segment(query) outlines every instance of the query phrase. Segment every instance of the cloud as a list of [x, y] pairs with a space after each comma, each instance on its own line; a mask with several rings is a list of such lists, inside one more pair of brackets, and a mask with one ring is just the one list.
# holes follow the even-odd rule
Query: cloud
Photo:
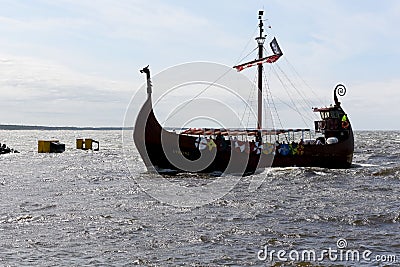
[[83, 31], [87, 30], [93, 33], [100, 33], [109, 37], [114, 38], [131, 39], [144, 42], [170, 38], [175, 35], [193, 33], [188, 37], [195, 37], [197, 29], [201, 29], [210, 26], [208, 21], [204, 18], [193, 15], [187, 10], [178, 6], [168, 5], [160, 1], [154, 1], [150, 4], [143, 1], [126, 1], [120, 0], [110, 1], [104, 0], [94, 1], [84, 0], [80, 1], [62, 0], [57, 2], [51, 1], [45, 1], [50, 9], [63, 10], [68, 17], [40, 17], [29, 20], [37, 29], [58, 29], [62, 27], [74, 28], [81, 27]]
[[[314, 75], [316, 69], [325, 79], [335, 75], [342, 75], [349, 72], [353, 73], [352, 67], [356, 65], [366, 72], [378, 65], [382, 68], [387, 68], [384, 61], [379, 59], [378, 55], [383, 56], [390, 52], [392, 56], [399, 56], [400, 50], [397, 44], [400, 40], [400, 35], [396, 34], [400, 19], [398, 8], [399, 4], [395, 1], [385, 1], [381, 3], [366, 1], [342, 2], [344, 1], [312, 1], [293, 3], [295, 2], [279, 2], [284, 16], [278, 23], [282, 23], [290, 17], [290, 21], [280, 34], [284, 36], [285, 42], [281, 45], [286, 48], [287, 55], [291, 56], [298, 65], [302, 65]], [[374, 73], [378, 80], [383, 71], [378, 71]], [[354, 73], [360, 76], [352, 75], [356, 79], [362, 79], [367, 77], [360, 77], [361, 73]]]
[[[47, 125], [65, 125], [71, 123], [70, 125], [104, 125], [121, 125], [125, 108], [132, 93], [132, 84], [125, 82], [111, 80], [101, 77], [86, 75], [53, 63], [32, 58], [15, 57], [1, 55], [0, 60], [0, 102], [3, 107], [7, 107], [7, 112], [1, 114], [1, 121], [9, 123], [17, 122], [26, 124], [39, 123]], [[52, 117], [47, 122], [46, 117]]]
[[379, 130], [394, 129], [398, 129], [398, 119], [400, 116], [400, 110], [396, 108], [400, 100], [400, 96], [399, 92], [400, 88], [400, 79], [392, 79], [394, 80], [371, 82], [362, 82], [352, 85], [346, 96], [343, 100], [343, 105], [349, 113], [355, 127], [359, 129], [375, 129]]
[[[252, 34], [256, 26], [256, 13], [260, 3], [241, 2], [233, 3], [206, 1], [201, 3], [185, 2], [105, 0], [93, 1], [62, 0], [58, 1], [43, 0], [34, 2], [6, 1], [0, 12], [0, 44], [3, 53], [0, 57], [0, 84], [1, 102], [11, 114], [2, 114], [0, 120], [11, 122], [46, 122], [44, 117], [51, 117], [51, 124], [78, 123], [82, 125], [103, 123], [118, 124], [132, 92], [143, 81], [136, 70], [150, 63], [154, 72], [182, 62], [205, 60], [234, 64], [245, 44], [249, 41], [245, 55], [255, 46]], [[286, 59], [290, 61], [325, 104], [331, 104], [333, 87], [340, 81], [348, 86], [349, 94], [344, 102], [351, 104], [348, 111], [363, 122], [360, 128], [368, 128], [368, 122], [362, 119], [371, 109], [361, 109], [373, 102], [388, 113], [395, 114], [385, 103], [386, 98], [394, 99], [399, 95], [395, 89], [397, 85], [400, 36], [396, 26], [400, 24], [400, 4], [396, 1], [324, 1], [311, 0], [304, 2], [271, 0], [266, 7], [266, 16], [273, 28], [268, 30], [268, 37], [277, 36], [285, 55], [278, 64], [282, 66]], [[280, 98], [285, 100], [289, 98], [281, 88], [281, 83], [272, 81], [269, 72], [268, 80], [271, 84], [271, 89]], [[390, 88], [392, 95], [374, 93], [375, 86]], [[307, 99], [315, 99], [315, 95], [307, 94]], [[85, 119], [80, 120], [79, 111]], [[357, 100], [353, 100], [357, 91]]]

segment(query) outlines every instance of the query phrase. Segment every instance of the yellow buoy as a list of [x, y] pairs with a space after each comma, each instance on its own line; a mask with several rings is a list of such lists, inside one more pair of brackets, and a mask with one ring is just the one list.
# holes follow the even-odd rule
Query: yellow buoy
[[76, 148], [79, 149], [83, 149], [83, 140], [85, 139], [76, 139]]
[[[99, 151], [99, 141], [94, 140], [94, 139], [89, 138], [87, 139], [76, 139], [76, 147], [77, 149], [88, 150]], [[97, 147], [95, 148], [93, 148], [93, 143], [97, 144]]]
[[87, 150], [92, 149], [92, 145], [93, 139], [85, 139], [85, 149]]
[[38, 153], [61, 153], [65, 151], [65, 144], [60, 143], [59, 140], [38, 140]]

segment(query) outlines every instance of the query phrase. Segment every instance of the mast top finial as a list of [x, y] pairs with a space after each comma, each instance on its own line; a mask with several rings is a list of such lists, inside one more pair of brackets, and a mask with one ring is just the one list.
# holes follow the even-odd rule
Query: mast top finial
[[259, 10], [258, 15], [259, 16], [258, 19], [261, 20], [262, 20], [262, 15], [263, 17], [264, 11], [263, 10]]

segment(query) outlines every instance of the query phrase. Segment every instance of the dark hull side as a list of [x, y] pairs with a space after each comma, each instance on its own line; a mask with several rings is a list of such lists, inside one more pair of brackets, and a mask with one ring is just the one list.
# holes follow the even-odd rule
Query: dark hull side
[[201, 152], [198, 146], [198, 140], [196, 136], [181, 135], [164, 130], [158, 122], [153, 112], [152, 106], [151, 95], [149, 95], [138, 116], [134, 129], [134, 142], [146, 166], [149, 171], [156, 171], [160, 173], [167, 172], [188, 172], [211, 173], [215, 172], [222, 173], [230, 173], [242, 175], [246, 175], [261, 171], [268, 167], [288, 167], [293, 166], [304, 167], [349, 168], [352, 161], [354, 146], [353, 134], [350, 126], [348, 137], [336, 144], [324, 145], [304, 145], [304, 152], [301, 154], [283, 156], [277, 151], [270, 153], [261, 153], [254, 150], [254, 142], [246, 142], [247, 151], [241, 151], [232, 143], [215, 140], [215, 146], [205, 148]]
[[275, 156], [274, 161], [272, 167], [290, 167], [290, 166], [307, 167], [337, 168], [339, 169], [344, 168], [349, 168], [352, 164], [354, 145], [354, 141], [352, 131], [349, 137], [345, 140], [336, 144], [324, 145], [304, 145], [304, 155], [291, 155], [283, 156], [278, 153]]

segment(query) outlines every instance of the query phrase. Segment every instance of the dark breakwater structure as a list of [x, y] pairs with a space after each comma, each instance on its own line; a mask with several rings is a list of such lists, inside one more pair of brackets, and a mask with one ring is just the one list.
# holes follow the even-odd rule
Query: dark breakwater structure
[[0, 155], [5, 154], [14, 153], [18, 153], [20, 152], [12, 148], [10, 148], [5, 144], [3, 143], [2, 145], [0, 142]]

